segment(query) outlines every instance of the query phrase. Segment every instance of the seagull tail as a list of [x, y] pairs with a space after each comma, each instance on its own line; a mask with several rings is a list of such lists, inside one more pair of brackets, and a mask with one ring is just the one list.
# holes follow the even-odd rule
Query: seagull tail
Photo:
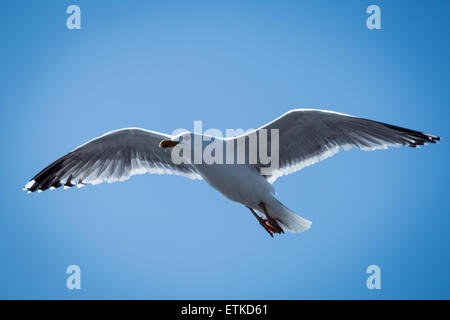
[[276, 199], [276, 207], [271, 210], [269, 208], [269, 213], [275, 218], [279, 221], [281, 227], [286, 231], [297, 233], [303, 232], [308, 230], [311, 226], [312, 222], [304, 218], [293, 212]]

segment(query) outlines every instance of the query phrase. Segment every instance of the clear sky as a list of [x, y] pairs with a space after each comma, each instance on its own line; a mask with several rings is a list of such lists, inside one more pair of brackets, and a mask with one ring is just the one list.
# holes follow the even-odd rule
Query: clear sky
[[[3, 1], [0, 16], [0, 109], [1, 176], [0, 193], [0, 298], [27, 298], [248, 299], [358, 298], [379, 299], [450, 298], [450, 222], [448, 180], [449, 95], [450, 1], [437, 1], [23, 1]], [[177, 128], [193, 129], [193, 120], [202, 120], [204, 128], [255, 128], [294, 108], [324, 108], [441, 135], [444, 142], [418, 149], [400, 148], [374, 152], [348, 151], [275, 182], [279, 200], [314, 223], [307, 233], [269, 237], [246, 208], [228, 200], [205, 183], [176, 176], [141, 175], [124, 182], [27, 195], [21, 189], [28, 180], [48, 164], [83, 143], [110, 130], [134, 126], [170, 133]], [[381, 30], [366, 29], [366, 8], [372, 3], [381, 7]], [[73, 3], [81, 7], [81, 30], [66, 29], [66, 8]], [[81, 290], [66, 289], [66, 268], [73, 264], [81, 266]], [[381, 290], [366, 289], [366, 267], [375, 264], [381, 267]]]

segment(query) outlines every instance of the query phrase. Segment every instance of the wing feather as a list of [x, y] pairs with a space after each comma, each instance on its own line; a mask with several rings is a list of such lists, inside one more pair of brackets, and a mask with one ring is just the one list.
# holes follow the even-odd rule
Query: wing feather
[[75, 186], [81, 187], [87, 184], [97, 184], [105, 181], [112, 182], [127, 180], [130, 176], [149, 172], [159, 174], [173, 174], [185, 176], [192, 179], [202, 179], [193, 165], [185, 164], [176, 165], [171, 162], [170, 150], [159, 148], [159, 142], [164, 139], [171, 139], [168, 135], [138, 128], [127, 128], [109, 132], [82, 145], [49, 165], [30, 180], [25, 186], [24, 190], [32, 192], [58, 188], [62, 186], [69, 188]]
[[[403, 146], [416, 147], [430, 143], [435, 143], [440, 140], [440, 137], [413, 130], [379, 122], [330, 111], [311, 109], [295, 109], [267, 124], [248, 134], [257, 133], [262, 129], [279, 129], [279, 168], [273, 168], [266, 177], [272, 184], [279, 176], [290, 174], [334, 155], [341, 149], [345, 151], [353, 148], [357, 148], [368, 151], [383, 149], [394, 146]], [[268, 151], [271, 147], [271, 136], [268, 132]], [[256, 164], [257, 170], [264, 166]]]

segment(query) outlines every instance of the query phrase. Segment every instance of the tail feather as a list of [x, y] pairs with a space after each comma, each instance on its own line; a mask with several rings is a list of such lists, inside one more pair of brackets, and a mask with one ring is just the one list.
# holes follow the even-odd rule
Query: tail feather
[[311, 226], [312, 222], [304, 218], [293, 212], [286, 207], [280, 202], [277, 199], [277, 204], [276, 208], [269, 208], [269, 212], [273, 218], [276, 218], [283, 230], [296, 233], [297, 232], [303, 232], [308, 230]]

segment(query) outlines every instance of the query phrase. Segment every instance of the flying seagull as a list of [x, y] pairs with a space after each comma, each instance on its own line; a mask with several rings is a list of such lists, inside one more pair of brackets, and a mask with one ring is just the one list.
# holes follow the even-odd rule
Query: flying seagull
[[[184, 132], [174, 136], [138, 128], [127, 128], [109, 132], [80, 146], [51, 164], [31, 179], [23, 188], [29, 192], [41, 191], [62, 187], [66, 188], [104, 182], [124, 181], [133, 175], [147, 173], [180, 175], [193, 179], [202, 179], [229, 199], [242, 204], [247, 207], [270, 236], [276, 233], [293, 232], [303, 232], [310, 228], [312, 222], [291, 211], [275, 198], [275, 191], [272, 184], [278, 177], [292, 173], [334, 155], [341, 149], [345, 151], [352, 148], [367, 150], [386, 149], [391, 146], [403, 146], [416, 147], [430, 143], [436, 143], [440, 137], [384, 123], [330, 111], [311, 109], [294, 109], [260, 128], [232, 138], [212, 137], [190, 132]], [[190, 152], [180, 152], [183, 161], [174, 161], [173, 152], [175, 148], [192, 148], [196, 139], [200, 138], [202, 152], [207, 148], [204, 141], [222, 142], [226, 145], [223, 157], [231, 154], [234, 161], [240, 144], [244, 143], [245, 159], [251, 157], [250, 143], [252, 135], [262, 134], [263, 130], [277, 133], [266, 136], [266, 150], [276, 150], [278, 154], [278, 165], [274, 167], [266, 167], [260, 160], [228, 163], [209, 163], [194, 161]], [[258, 143], [256, 152], [260, 152], [261, 144]], [[277, 144], [277, 149], [270, 149]], [[263, 140], [259, 135], [259, 142]]]

